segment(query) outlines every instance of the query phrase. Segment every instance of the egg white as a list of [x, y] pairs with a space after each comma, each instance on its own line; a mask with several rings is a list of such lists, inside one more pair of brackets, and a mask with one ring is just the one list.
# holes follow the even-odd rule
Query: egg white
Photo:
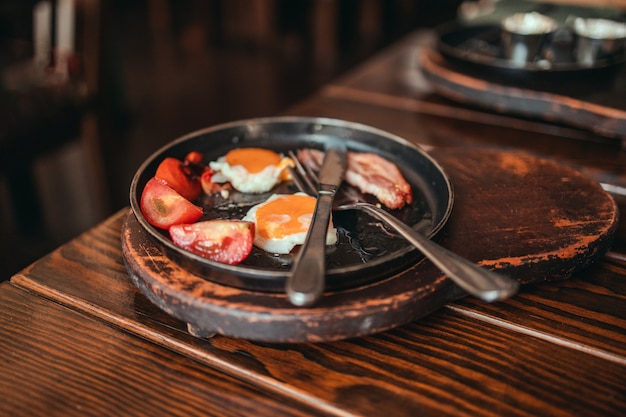
[[270, 191], [277, 183], [281, 182], [281, 173], [288, 164], [289, 159], [285, 158], [278, 165], [269, 165], [264, 169], [257, 173], [251, 173], [242, 165], [231, 166], [223, 156], [214, 161], [209, 163], [210, 168], [222, 176], [224, 180], [230, 183], [235, 190], [246, 193], [261, 193]]
[[[295, 246], [303, 244], [306, 238], [307, 231], [284, 236], [283, 238], [266, 238], [255, 232], [254, 245], [270, 253], [283, 254], [287, 254], [291, 252]], [[257, 227], [257, 210], [268, 202], [284, 195], [282, 194], [273, 194], [264, 202], [254, 206], [248, 211], [243, 220], [251, 221]], [[326, 245], [333, 245], [337, 243], [337, 232], [332, 223], [332, 218], [331, 220], [326, 238]], [[312, 219], [312, 214], [300, 216], [299, 221], [308, 229]], [[285, 216], [284, 222], [289, 221], [289, 216], [282, 213], [276, 213], [274, 220], [278, 222], [281, 216]], [[303, 193], [298, 193], [295, 195], [307, 195]]]

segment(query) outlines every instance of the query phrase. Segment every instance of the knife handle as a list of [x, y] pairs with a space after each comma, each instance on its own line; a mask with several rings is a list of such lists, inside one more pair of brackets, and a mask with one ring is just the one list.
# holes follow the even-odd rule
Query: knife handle
[[304, 307], [313, 305], [320, 297], [325, 287], [325, 252], [326, 240], [332, 207], [334, 191], [328, 192], [320, 191], [317, 200], [307, 237], [301, 249], [292, 272], [289, 276], [286, 283], [286, 292], [292, 304]]

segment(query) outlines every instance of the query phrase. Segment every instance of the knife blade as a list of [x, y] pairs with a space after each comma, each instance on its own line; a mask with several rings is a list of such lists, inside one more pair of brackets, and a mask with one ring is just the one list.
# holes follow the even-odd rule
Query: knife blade
[[323, 292], [325, 284], [325, 254], [326, 238], [331, 215], [334, 197], [343, 179], [346, 168], [346, 146], [344, 141], [337, 139], [326, 146], [324, 159], [319, 174], [318, 194], [315, 208], [306, 238], [292, 271], [286, 282], [286, 292], [291, 303], [297, 306], [311, 306], [317, 301]]

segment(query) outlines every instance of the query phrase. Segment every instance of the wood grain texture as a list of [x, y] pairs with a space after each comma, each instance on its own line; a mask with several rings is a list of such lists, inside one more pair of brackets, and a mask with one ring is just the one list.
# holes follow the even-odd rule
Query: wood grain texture
[[[549, 161], [512, 153], [458, 150], [441, 150], [433, 153], [450, 177], [455, 190], [455, 207], [442, 241], [446, 247], [484, 267], [502, 271], [523, 283], [528, 283], [567, 278], [588, 265], [608, 250], [617, 225], [617, 209], [613, 199], [596, 184], [569, 168]], [[382, 331], [413, 321], [462, 296], [461, 290], [428, 262], [421, 262], [401, 273], [384, 280], [346, 291], [328, 292], [315, 308], [294, 308], [284, 294], [254, 292], [228, 287], [191, 273], [178, 264], [150, 238], [130, 213], [123, 227], [122, 243], [123, 254], [134, 282], [147, 297], [162, 309], [191, 325], [194, 331], [268, 342], [316, 342], [358, 337]]]
[[[586, 277], [525, 287], [519, 296], [502, 303], [487, 304], [465, 299], [415, 322], [372, 336], [330, 343], [304, 344], [281, 344], [259, 343], [219, 336], [204, 340], [189, 336], [184, 323], [171, 317], [141, 295], [124, 270], [120, 245], [120, 230], [127, 213], [125, 209], [104, 223], [73, 240], [14, 277], [11, 282], [119, 327], [161, 346], [272, 392], [292, 396], [297, 400], [335, 415], [376, 415], [384, 411], [388, 416], [421, 415], [509, 415], [532, 416], [540, 414], [601, 416], [618, 414], [624, 407], [625, 368], [626, 320], [621, 313], [626, 286], [623, 270], [603, 267], [599, 277], [595, 268], [585, 269]], [[601, 311], [588, 325], [585, 316], [575, 325], [575, 315]], [[563, 325], [563, 315], [569, 316], [570, 325]], [[555, 301], [550, 301], [551, 294], [559, 294]], [[613, 344], [623, 349], [616, 352]]]
[[[382, 412], [390, 416], [422, 415], [435, 416], [468, 414], [490, 416], [513, 415], [523, 416], [580, 414], [590, 416], [616, 415], [626, 404], [624, 388], [626, 365], [611, 363], [583, 352], [512, 332], [451, 312], [431, 316], [425, 320], [370, 337], [332, 343], [300, 345], [278, 344], [260, 344], [217, 336], [195, 352], [204, 355], [219, 352], [232, 363], [242, 365], [243, 382], [216, 372], [188, 354], [182, 356], [32, 294], [5, 285], [0, 294], [1, 349], [7, 354], [1, 357], [0, 386], [5, 394], [0, 409], [8, 415], [147, 415], [308, 415], [378, 415]], [[271, 392], [282, 388], [288, 399]]]
[[403, 273], [379, 282], [339, 292], [328, 292], [313, 308], [295, 308], [284, 294], [244, 290], [223, 285], [193, 274], [175, 262], [150, 238], [136, 221], [133, 214], [129, 213], [123, 228], [122, 249], [132, 279], [144, 295], [166, 312], [192, 325], [195, 333], [218, 334], [266, 342], [321, 342], [362, 336], [388, 329], [425, 315], [440, 307], [442, 303], [461, 297], [463, 293], [449, 282], [430, 264], [419, 264]]
[[448, 240], [445, 242], [449, 248], [484, 266], [508, 272], [522, 283], [567, 278], [604, 254], [611, 244], [618, 222], [619, 214], [615, 200], [596, 183], [578, 172], [556, 162], [518, 153], [462, 149], [433, 149], [430, 154], [443, 165], [455, 187], [455, 208], [447, 229]]
[[15, 287], [6, 282], [0, 286], [0, 390], [3, 394], [0, 403], [0, 415], [16, 417], [23, 416], [99, 416], [107, 415], [134, 416], [235, 416], [249, 414], [297, 416], [308, 416], [316, 410], [242, 382], [181, 355], [153, 344], [105, 323]]
[[[623, 331], [626, 324], [626, 280], [618, 277], [626, 275], [626, 268], [622, 265], [603, 262], [576, 274], [571, 279], [560, 282], [558, 286], [552, 283], [534, 285], [531, 292], [523, 291], [505, 305], [499, 304], [486, 305], [470, 297], [446, 307], [462, 314], [473, 315], [474, 308], [479, 308], [485, 321], [496, 321], [502, 323], [514, 323], [525, 322], [528, 327], [520, 331], [533, 337], [537, 337], [570, 347], [585, 346], [585, 350], [591, 354], [623, 364], [626, 354], [626, 336]], [[586, 308], [574, 307], [584, 300], [598, 300]], [[550, 311], [550, 320], [546, 321], [544, 314], [534, 315], [539, 311]], [[566, 334], [577, 335], [573, 338], [562, 336]]]

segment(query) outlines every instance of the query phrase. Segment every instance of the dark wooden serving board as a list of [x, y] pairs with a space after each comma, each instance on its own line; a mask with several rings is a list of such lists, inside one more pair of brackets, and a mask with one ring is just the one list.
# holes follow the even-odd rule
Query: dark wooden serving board
[[[485, 267], [498, 270], [513, 277], [524, 284], [569, 278], [573, 273], [587, 266], [608, 250], [617, 226], [618, 212], [615, 202], [599, 185], [576, 171], [554, 162], [522, 154], [460, 149], [438, 149], [430, 152], [449, 175], [455, 190], [454, 210], [439, 240], [442, 245]], [[128, 271], [141, 292], [166, 312], [188, 323], [189, 331], [198, 336], [223, 335], [267, 342], [311, 342], [328, 341], [368, 335], [411, 322], [466, 294], [427, 260], [423, 260], [404, 271], [381, 281], [348, 290], [324, 294], [322, 300], [312, 308], [293, 307], [284, 294], [248, 291], [217, 284], [187, 271], [171, 260], [151, 239], [129, 211], [122, 229], [122, 249]]]
[[456, 101], [480, 106], [498, 112], [538, 118], [544, 120], [561, 123], [585, 129], [607, 137], [623, 141], [626, 137], [626, 71], [616, 68], [617, 73], [591, 73], [587, 79], [565, 73], [557, 74], [550, 78], [535, 79], [521, 75], [516, 79], [509, 74], [500, 76], [492, 71], [483, 71], [468, 64], [462, 64], [446, 58], [433, 48], [420, 49], [418, 58], [422, 72], [438, 94]]

